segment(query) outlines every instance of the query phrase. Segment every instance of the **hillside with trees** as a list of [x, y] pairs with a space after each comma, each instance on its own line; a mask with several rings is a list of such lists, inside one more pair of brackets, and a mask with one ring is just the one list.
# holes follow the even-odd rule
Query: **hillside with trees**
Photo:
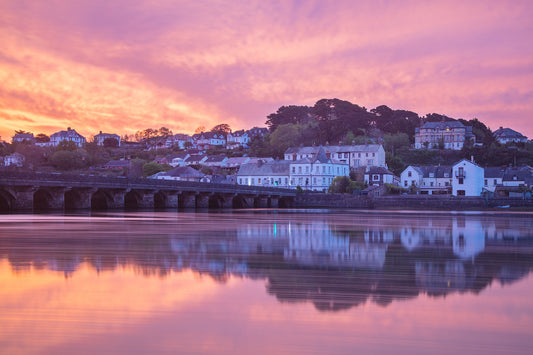
[[[271, 156], [282, 158], [285, 150], [292, 146], [382, 143], [387, 153], [387, 162], [391, 170], [398, 174], [409, 164], [451, 164], [463, 158], [471, 159], [472, 155], [478, 164], [495, 166], [533, 164], [533, 147], [531, 143], [517, 143], [502, 145], [496, 141], [491, 130], [482, 122], [476, 118], [470, 119], [455, 119], [443, 114], [431, 113], [422, 116], [414, 112], [405, 110], [395, 110], [383, 105], [370, 110], [351, 102], [338, 99], [321, 99], [312, 106], [282, 106], [274, 113], [267, 116], [266, 124], [269, 129], [269, 134], [252, 142], [250, 154], [261, 156]], [[441, 149], [419, 150], [410, 149], [415, 137], [415, 129], [428, 122], [452, 121], [457, 120], [467, 126], [472, 126], [472, 131], [475, 136], [475, 142], [467, 142], [461, 152]]]

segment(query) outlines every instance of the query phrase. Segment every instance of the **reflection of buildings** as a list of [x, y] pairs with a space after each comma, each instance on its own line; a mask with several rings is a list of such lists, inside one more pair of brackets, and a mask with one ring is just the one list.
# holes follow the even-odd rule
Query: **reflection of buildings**
[[349, 308], [370, 301], [385, 305], [397, 299], [415, 297], [419, 294], [442, 295], [454, 292], [478, 292], [495, 280], [505, 283], [513, 282], [527, 275], [533, 266], [533, 239], [529, 237], [533, 222], [531, 218], [503, 218], [487, 215], [430, 215], [423, 217], [412, 215], [340, 215], [317, 214], [250, 215], [227, 221], [223, 215], [214, 221], [195, 220], [185, 223], [155, 221], [139, 222], [134, 219], [84, 225], [63, 223], [45, 228], [39, 223], [36, 230], [21, 226], [18, 230], [0, 234], [0, 258], [7, 258], [13, 269], [22, 272], [31, 268], [46, 268], [74, 276], [81, 263], [89, 263], [98, 273], [131, 265], [145, 277], [164, 276], [170, 272], [189, 269], [223, 282], [232, 276], [267, 280], [267, 291], [282, 301], [311, 301], [319, 310], [336, 310]]

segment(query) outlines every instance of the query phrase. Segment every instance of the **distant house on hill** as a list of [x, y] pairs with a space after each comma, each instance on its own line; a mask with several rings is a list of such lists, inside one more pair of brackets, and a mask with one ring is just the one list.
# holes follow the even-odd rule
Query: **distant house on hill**
[[57, 146], [60, 142], [65, 141], [69, 141], [74, 143], [78, 146], [81, 147], [86, 141], [85, 137], [84, 137], [69, 127], [68, 127], [66, 131], [65, 130], [61, 131], [55, 133], [50, 136], [50, 144], [53, 146]]
[[493, 133], [493, 134], [495, 138], [499, 143], [504, 144], [512, 142], [523, 142], [523, 143], [527, 142], [528, 138], [520, 133], [509, 128], [505, 128], [501, 127], [497, 130]]
[[103, 146], [106, 139], [115, 139], [117, 142], [119, 147], [121, 143], [121, 141], [120, 136], [116, 134], [106, 133], [102, 133], [102, 131], [100, 131], [99, 134], [95, 135], [94, 138], [94, 142], [99, 146]]
[[167, 148], [177, 147], [180, 149], [185, 149], [186, 147], [186, 143], [188, 142], [192, 147], [192, 139], [190, 135], [185, 134], [177, 133], [179, 134], [172, 135], [168, 137], [167, 138], [165, 144]]
[[230, 149], [235, 149], [240, 147], [247, 148], [250, 140], [250, 138], [247, 132], [243, 130], [228, 133], [227, 138], [226, 136], [227, 142], [227, 148]]
[[217, 147], [225, 147], [226, 143], [226, 139], [224, 135], [214, 132], [203, 132], [193, 136], [195, 143], [196, 147], [201, 150], [205, 150]]
[[463, 148], [465, 141], [470, 140], [475, 140], [475, 137], [472, 132], [472, 127], [463, 125], [460, 121], [457, 121], [432, 122], [427, 122], [419, 128], [415, 128], [415, 149], [434, 148], [439, 148], [441, 145], [444, 149], [459, 150]]
[[20, 143], [24, 142], [31, 143], [35, 143], [35, 138], [33, 134], [34, 133], [20, 133], [13, 136], [12, 141], [12, 143]]
[[21, 154], [17, 152], [13, 153], [4, 157], [4, 164], [5, 166], [9, 166], [22, 167], [24, 163], [25, 159], [24, 155]]
[[269, 132], [267, 128], [255, 127], [253, 127], [253, 128], [249, 130], [246, 132], [248, 136], [250, 139], [254, 137], [262, 137]]

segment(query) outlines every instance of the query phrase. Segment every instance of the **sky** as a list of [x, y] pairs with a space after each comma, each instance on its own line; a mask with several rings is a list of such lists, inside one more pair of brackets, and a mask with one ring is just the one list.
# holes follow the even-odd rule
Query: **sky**
[[71, 127], [88, 137], [101, 131], [123, 135], [147, 128], [169, 127], [174, 133], [192, 133], [199, 125], [208, 129], [225, 122], [234, 130], [265, 125], [266, 117], [283, 105], [311, 105], [323, 98], [340, 98], [370, 109], [384, 104], [394, 109], [410, 110], [422, 115], [435, 112], [457, 118], [477, 118], [494, 130], [501, 126], [513, 128], [532, 138], [533, 86], [533, 2], [529, 0], [497, 1], [426, 1], [353, 0], [279, 1], [82, 0], [0, 1], [0, 137], [9, 142], [16, 129], [49, 134]]

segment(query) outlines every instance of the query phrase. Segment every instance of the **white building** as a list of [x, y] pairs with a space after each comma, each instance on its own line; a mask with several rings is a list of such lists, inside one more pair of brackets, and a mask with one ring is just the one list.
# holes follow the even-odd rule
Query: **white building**
[[349, 176], [349, 167], [347, 163], [332, 159], [327, 156], [324, 148], [320, 146], [318, 152], [310, 157], [305, 157], [290, 163], [290, 181], [291, 187], [299, 186], [307, 190], [318, 191], [326, 191], [332, 183], [334, 178], [338, 176]]
[[19, 143], [24, 142], [31, 143], [35, 143], [35, 138], [33, 134], [34, 133], [19, 133], [12, 137], [12, 143], [18, 142]]
[[501, 127], [493, 133], [494, 136], [499, 143], [504, 144], [512, 142], [521, 142], [526, 143], [528, 139], [528, 138], [520, 133], [509, 128], [505, 128]]
[[118, 142], [118, 146], [120, 146], [121, 142], [120, 136], [116, 134], [106, 133], [102, 133], [102, 131], [100, 131], [99, 134], [95, 135], [94, 138], [94, 142], [99, 146], [103, 146], [106, 139], [114, 139]]
[[55, 133], [50, 136], [50, 144], [53, 146], [57, 146], [60, 142], [64, 141], [68, 141], [73, 142], [78, 146], [81, 147], [86, 141], [85, 137], [84, 137], [69, 127], [68, 127], [66, 131], [60, 131]]
[[505, 172], [505, 168], [493, 167], [486, 167], [484, 173], [485, 177], [484, 182], [484, 190], [491, 192], [495, 192], [496, 188], [503, 185], [503, 180]]
[[392, 172], [385, 168], [381, 167], [367, 167], [364, 176], [364, 180], [367, 185], [382, 185], [384, 184], [399, 185], [397, 178]]
[[409, 166], [401, 173], [400, 180], [400, 186], [405, 188], [416, 187], [419, 194], [447, 194], [451, 193], [452, 177], [452, 166]]
[[438, 148], [441, 143], [444, 149], [461, 150], [463, 147], [466, 140], [474, 139], [474, 135], [472, 133], [472, 127], [463, 125], [460, 121], [454, 121], [434, 122], [427, 122], [421, 127], [415, 129], [415, 149], [434, 148]]
[[251, 186], [270, 186], [286, 188], [290, 188], [289, 177], [290, 179], [290, 162], [282, 160], [278, 161], [263, 162], [261, 159], [256, 163], [250, 163], [241, 165], [237, 174], [237, 184]]
[[17, 152], [13, 153], [4, 157], [4, 164], [5, 166], [9, 166], [22, 167], [24, 163], [25, 159], [24, 155], [21, 154]]
[[[329, 158], [349, 165], [350, 170], [355, 170], [355, 168], [373, 166], [382, 167], [386, 167], [385, 155], [386, 155], [382, 145], [374, 144], [367, 145], [355, 145], [333, 146], [324, 146], [323, 148], [327, 157]], [[321, 147], [289, 147], [284, 154], [284, 159], [294, 161], [306, 158], [311, 158], [316, 155]]]
[[452, 195], [457, 196], [480, 196], [483, 190], [485, 176], [483, 168], [471, 161], [464, 159], [456, 163], [452, 168]]
[[229, 149], [235, 149], [240, 147], [247, 148], [249, 143], [250, 139], [247, 132], [243, 130], [228, 133], [226, 138], [227, 144], [226, 142], [228, 150]]
[[186, 134], [176, 134], [170, 136], [166, 138], [165, 144], [166, 148], [179, 147], [179, 149], [185, 149], [186, 147], [186, 143], [188, 142], [192, 145], [192, 137]]
[[224, 135], [219, 133], [211, 132], [201, 132], [203, 133], [193, 135], [193, 141], [197, 148], [201, 150], [205, 150], [216, 147], [225, 147], [226, 143], [226, 139]]

